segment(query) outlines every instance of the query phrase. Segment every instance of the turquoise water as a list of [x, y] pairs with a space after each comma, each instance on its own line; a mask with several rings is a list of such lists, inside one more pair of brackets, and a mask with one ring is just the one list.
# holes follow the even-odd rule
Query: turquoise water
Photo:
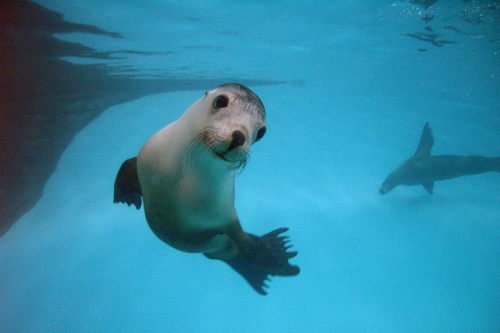
[[111, 66], [131, 66], [145, 76], [216, 79], [221, 77], [275, 81], [281, 84], [249, 87], [262, 99], [267, 111], [267, 135], [253, 147], [250, 162], [236, 180], [236, 207], [244, 230], [260, 235], [286, 225], [298, 256], [291, 261], [302, 268], [299, 277], [273, 278], [267, 297], [256, 294], [240, 276], [222, 263], [208, 260], [203, 255], [180, 253], [158, 240], [147, 226], [143, 211], [112, 203], [114, 178], [122, 161], [133, 156], [153, 133], [179, 117], [204, 91], [184, 91], [155, 95], [112, 107], [78, 134], [65, 152], [36, 207], [23, 216], [0, 241], [0, 331], [11, 332], [500, 332], [500, 174], [491, 173], [437, 182], [432, 197], [421, 186], [399, 187], [383, 197], [377, 192], [386, 175], [416, 150], [424, 123], [430, 120], [435, 139], [433, 154], [500, 156], [500, 9], [498, 1], [282, 1], [167, 1], [53, 1], [36, 2], [63, 15], [66, 21], [89, 24], [124, 35], [121, 39], [77, 33], [56, 35], [61, 40], [80, 43], [100, 51], [135, 50], [152, 54], [125, 53], [124, 59], [97, 60], [66, 58], [73, 63], [101, 62]]

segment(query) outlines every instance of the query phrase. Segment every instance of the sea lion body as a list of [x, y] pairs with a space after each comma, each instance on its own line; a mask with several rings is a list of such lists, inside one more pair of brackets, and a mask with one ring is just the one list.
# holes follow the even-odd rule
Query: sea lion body
[[[189, 148], [197, 133], [188, 134], [187, 130], [195, 130], [180, 123], [184, 120], [180, 119], [158, 132], [147, 142], [139, 152], [137, 161], [138, 173], [143, 193], [144, 206], [147, 221], [153, 232], [162, 240], [176, 249], [187, 252], [208, 252], [217, 246], [211, 239], [210, 231], [222, 230], [235, 223], [237, 216], [234, 206], [234, 170], [229, 170], [223, 161], [215, 158], [207, 151], [195, 147]], [[168, 154], [161, 153], [167, 150]]]
[[493, 171], [500, 172], [500, 157], [491, 158], [487, 157], [473, 155], [469, 156], [449, 155], [440, 155], [434, 156], [430, 155], [434, 140], [428, 121], [424, 127], [419, 145], [414, 155], [405, 161], [387, 176], [379, 190], [379, 194], [385, 194], [400, 185], [422, 185], [432, 195], [434, 182], [469, 175], [473, 175]]
[[[268, 275], [298, 275], [299, 267], [288, 264], [288, 259], [294, 257], [297, 252], [287, 252], [285, 237], [279, 235], [288, 229], [283, 228], [260, 237], [244, 232], [241, 226], [234, 206], [235, 192], [234, 180], [236, 172], [246, 164], [251, 144], [261, 139], [265, 132], [265, 109], [259, 98], [246, 87], [236, 84], [222, 85], [207, 93], [186, 110], [182, 116], [153, 135], [142, 147], [137, 157], [124, 162], [115, 182], [115, 202], [123, 202], [140, 207], [140, 197], [144, 202], [144, 209], [148, 224], [157, 237], [174, 248], [185, 252], [202, 253], [209, 258], [223, 260], [244, 277], [260, 294], [266, 294], [262, 288]], [[137, 181], [131, 184], [135, 176]]]

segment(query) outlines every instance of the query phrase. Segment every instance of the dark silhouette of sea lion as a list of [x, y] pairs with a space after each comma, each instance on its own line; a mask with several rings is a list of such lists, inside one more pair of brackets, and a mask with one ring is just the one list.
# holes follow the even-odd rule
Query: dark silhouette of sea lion
[[500, 173], [500, 157], [495, 157], [491, 158], [473, 155], [469, 156], [447, 155], [431, 156], [431, 151], [434, 141], [432, 132], [428, 121], [424, 126], [420, 141], [415, 154], [405, 161], [389, 174], [383, 183], [379, 190], [379, 194], [385, 194], [400, 185], [421, 185], [426, 189], [429, 194], [433, 194], [434, 182], [468, 175], [472, 175], [495, 171]]

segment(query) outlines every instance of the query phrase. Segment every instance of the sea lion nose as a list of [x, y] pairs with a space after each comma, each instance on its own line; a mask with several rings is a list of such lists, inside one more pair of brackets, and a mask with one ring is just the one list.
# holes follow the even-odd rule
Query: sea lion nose
[[243, 132], [237, 130], [232, 133], [232, 141], [229, 147], [228, 146], [228, 151], [234, 150], [233, 149], [243, 145], [245, 142], [246, 138]]

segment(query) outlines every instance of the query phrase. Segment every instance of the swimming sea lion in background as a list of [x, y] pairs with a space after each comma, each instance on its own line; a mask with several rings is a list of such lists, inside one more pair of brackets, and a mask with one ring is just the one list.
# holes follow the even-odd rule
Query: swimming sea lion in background
[[458, 177], [462, 176], [479, 174], [493, 171], [500, 172], [500, 157], [491, 158], [479, 156], [468, 156], [446, 155], [432, 156], [430, 155], [434, 140], [432, 132], [428, 121], [424, 127], [418, 147], [414, 155], [405, 161], [397, 168], [388, 175], [379, 190], [379, 194], [385, 194], [400, 185], [421, 185], [426, 189], [429, 194], [433, 194], [433, 190], [434, 182]]
[[124, 162], [117, 175], [114, 188], [114, 202], [134, 204], [139, 210], [142, 196], [147, 222], [155, 235], [170, 246], [184, 252], [203, 253], [207, 258], [222, 260], [244, 277], [259, 294], [268, 294], [263, 288], [269, 275], [294, 276], [300, 273], [299, 267], [289, 264], [288, 260], [296, 256], [298, 252], [287, 252], [289, 239], [282, 235], [288, 228], [281, 228], [259, 237], [243, 231], [234, 206], [235, 191], [234, 186], [235, 173], [244, 167], [248, 160], [250, 146], [263, 137], [266, 131], [265, 110], [261, 100], [250, 89], [238, 84], [225, 84], [210, 91], [188, 108], [180, 118], [154, 134], [144, 145], [137, 156]]

